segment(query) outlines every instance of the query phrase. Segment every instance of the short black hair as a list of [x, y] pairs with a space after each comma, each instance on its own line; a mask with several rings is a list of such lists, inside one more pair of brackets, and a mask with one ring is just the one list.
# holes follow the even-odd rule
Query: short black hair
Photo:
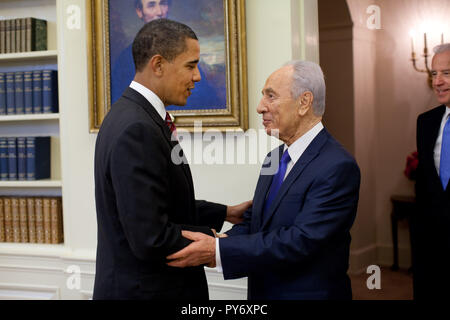
[[[142, 10], [143, 8], [142, 4], [142, 0], [134, 0], [136, 10], [137, 9], [138, 9]], [[171, 4], [171, 0], [166, 0], [166, 1], [169, 7]]]
[[191, 28], [182, 23], [167, 19], [158, 19], [147, 23], [141, 29], [136, 36], [132, 45], [132, 50], [136, 71], [142, 71], [152, 57], [158, 54], [165, 58], [167, 61], [172, 61], [180, 54], [185, 51], [187, 47], [186, 43], [186, 39], [191, 39], [198, 40], [197, 36]]

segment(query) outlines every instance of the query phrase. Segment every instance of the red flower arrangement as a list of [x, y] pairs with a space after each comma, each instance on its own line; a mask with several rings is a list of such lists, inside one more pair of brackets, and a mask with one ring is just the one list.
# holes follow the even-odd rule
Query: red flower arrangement
[[412, 153], [407, 157], [406, 166], [406, 167], [404, 171], [405, 176], [410, 180], [415, 180], [416, 178], [416, 172], [419, 160], [418, 159], [418, 152], [416, 151]]

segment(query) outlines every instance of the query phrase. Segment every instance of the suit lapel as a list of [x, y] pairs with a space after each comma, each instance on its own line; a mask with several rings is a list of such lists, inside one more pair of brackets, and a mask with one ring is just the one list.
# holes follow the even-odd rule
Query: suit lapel
[[282, 184], [280, 189], [277, 195], [272, 203], [262, 224], [262, 229], [264, 229], [268, 224], [283, 198], [292, 185], [297, 179], [312, 160], [319, 154], [320, 150], [328, 139], [329, 135], [325, 128], [314, 138], [314, 140], [310, 144], [296, 163]]
[[[138, 92], [132, 88], [128, 87], [124, 92], [123, 96], [133, 101], [138, 105], [144, 109], [155, 123], [161, 130], [165, 139], [169, 143], [171, 150], [179, 144], [178, 140], [172, 141], [172, 133], [169, 128], [161, 117], [157, 112], [152, 104], [143, 96]], [[192, 193], [194, 192], [192, 178], [189, 166], [188, 165], [182, 149], [180, 145], [180, 155], [182, 162], [181, 167], [185, 175], [188, 180], [191, 187]]]
[[427, 150], [429, 162], [430, 160], [434, 169], [432, 175], [433, 173], [433, 178], [436, 184], [439, 185], [441, 190], [445, 191], [442, 186], [442, 185], [434, 160], [434, 148], [439, 132], [443, 116], [445, 112], [445, 105], [439, 107], [430, 119], [429, 123], [427, 123], [426, 132], [430, 133], [426, 137], [426, 145], [429, 149]]

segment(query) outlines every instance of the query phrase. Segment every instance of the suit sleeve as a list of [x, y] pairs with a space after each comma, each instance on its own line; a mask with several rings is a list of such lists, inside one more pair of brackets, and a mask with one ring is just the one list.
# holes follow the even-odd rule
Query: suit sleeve
[[119, 219], [132, 251], [139, 258], [143, 260], [162, 258], [181, 249], [192, 242], [180, 235], [183, 228], [213, 235], [209, 227], [193, 226], [183, 226], [170, 222], [168, 215], [167, 196], [169, 192], [168, 180], [164, 178], [164, 172], [167, 172], [170, 159], [165, 156], [166, 152], [160, 132], [144, 123], [135, 123], [124, 131], [115, 143], [110, 156], [110, 171], [117, 204]]
[[218, 232], [221, 230], [226, 217], [227, 210], [227, 206], [220, 204], [205, 201], [201, 200], [197, 200], [196, 205], [198, 220], [199, 225], [207, 226], [214, 229]]
[[313, 258], [315, 254], [323, 250], [327, 250], [327, 246], [332, 245], [334, 239], [349, 231], [355, 218], [359, 193], [360, 173], [356, 163], [348, 161], [325, 169], [312, 184], [306, 196], [303, 208], [298, 208], [297, 217], [292, 225], [281, 227], [275, 230], [245, 235], [241, 235], [220, 239], [219, 241], [222, 264], [225, 279], [231, 279], [244, 277], [255, 271], [261, 271], [262, 265], [265, 272], [275, 271], [282, 272], [283, 268], [290, 268], [294, 265], [304, 263]]

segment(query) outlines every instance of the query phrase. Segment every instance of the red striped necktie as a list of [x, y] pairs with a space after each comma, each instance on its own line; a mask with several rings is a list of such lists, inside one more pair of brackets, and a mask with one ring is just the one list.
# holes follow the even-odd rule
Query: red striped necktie
[[176, 127], [171, 118], [168, 112], [166, 112], [166, 116], [165, 121], [166, 124], [169, 128], [172, 133], [172, 136], [176, 138], [174, 139], [179, 139], [177, 138], [177, 134]]

